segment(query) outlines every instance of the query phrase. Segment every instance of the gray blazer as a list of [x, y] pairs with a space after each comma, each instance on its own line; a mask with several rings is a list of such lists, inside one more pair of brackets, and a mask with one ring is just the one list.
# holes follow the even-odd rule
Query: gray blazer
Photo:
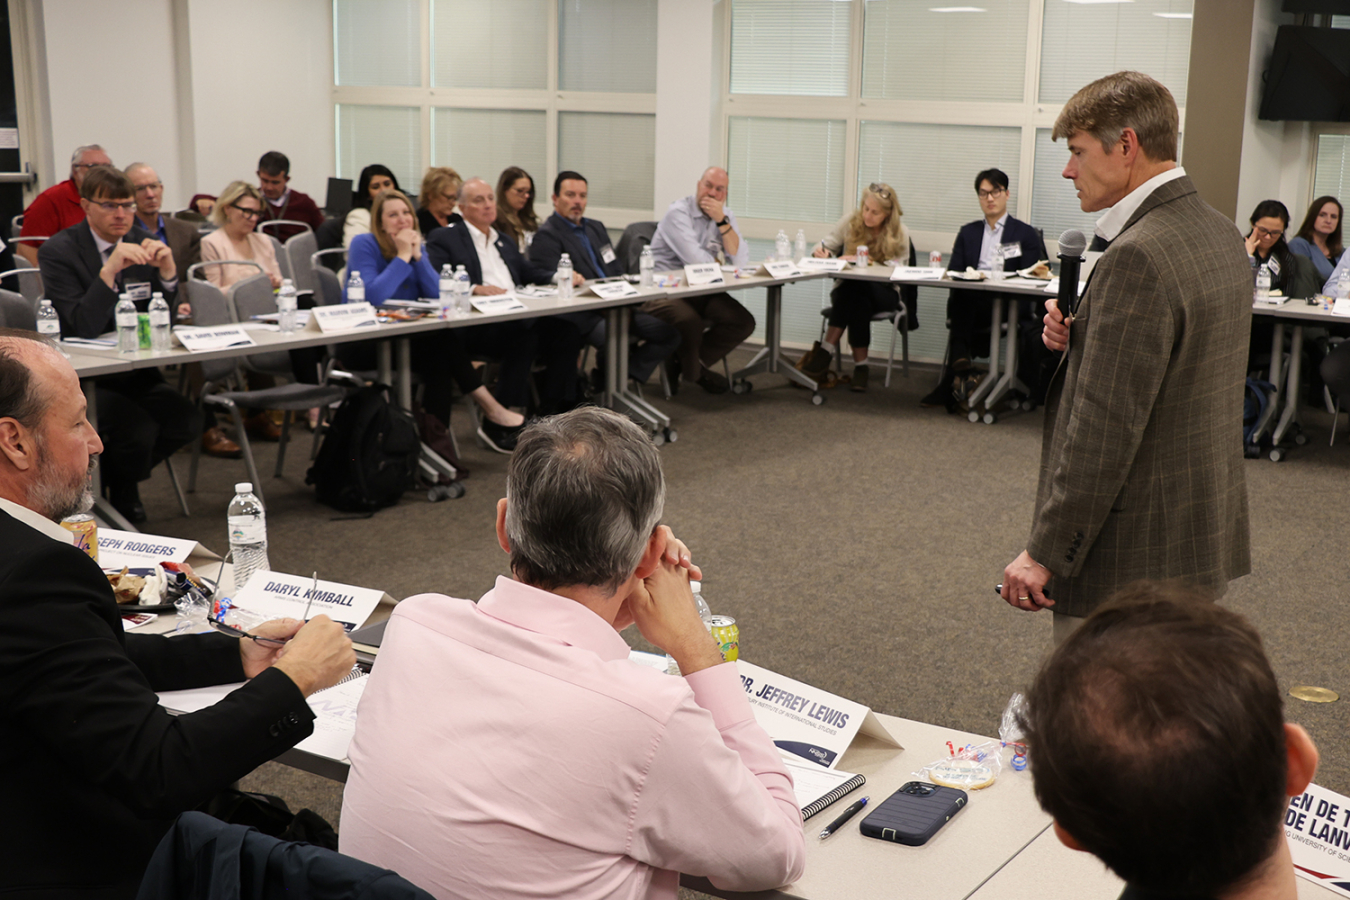
[[1119, 587], [1137, 579], [1184, 579], [1223, 594], [1229, 581], [1250, 571], [1248, 508], [1243, 467], [1242, 408], [1251, 314], [1251, 276], [1241, 236], [1233, 223], [1203, 202], [1187, 176], [1159, 186], [1143, 203], [1095, 267], [1070, 330], [1069, 346], [1048, 392], [1036, 510], [1027, 552], [1054, 573], [1047, 589], [1058, 613], [1086, 616]]

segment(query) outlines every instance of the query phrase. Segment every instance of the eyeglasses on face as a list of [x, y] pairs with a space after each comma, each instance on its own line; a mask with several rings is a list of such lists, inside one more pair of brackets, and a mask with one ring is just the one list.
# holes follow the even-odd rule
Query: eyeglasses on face
[[1261, 226], [1257, 225], [1254, 230], [1262, 236], [1267, 237], [1279, 238], [1284, 234], [1284, 230], [1269, 230]]
[[158, 181], [135, 187], [135, 193], [139, 194], [149, 192], [155, 192], [161, 190], [163, 186], [162, 182]]
[[235, 204], [231, 207], [236, 210], [242, 215], [248, 218], [259, 218], [261, 215], [261, 208], [247, 208]]
[[883, 185], [874, 182], [869, 184], [868, 190], [883, 200], [889, 200], [891, 197], [891, 191]]
[[1004, 193], [1006, 189], [1001, 187], [995, 187], [994, 189], [990, 190], [977, 189], [977, 194], [981, 200], [982, 200], [998, 196]]
[[118, 211], [134, 211], [136, 207], [135, 201], [116, 202], [108, 201], [91, 201], [92, 204], [110, 213], [114, 213]]

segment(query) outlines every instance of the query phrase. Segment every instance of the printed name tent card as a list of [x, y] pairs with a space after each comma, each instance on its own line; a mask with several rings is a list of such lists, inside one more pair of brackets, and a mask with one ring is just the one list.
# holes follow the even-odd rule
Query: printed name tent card
[[799, 277], [804, 273], [790, 260], [772, 260], [763, 262], [755, 271], [756, 275], [778, 278]]
[[690, 286], [724, 283], [722, 267], [715, 262], [684, 265], [686, 283]]
[[861, 733], [899, 749], [903, 748], [868, 707], [751, 664], [742, 659], [737, 661], [738, 672], [757, 721], [765, 730], [778, 748], [832, 770], [857, 735]]
[[638, 296], [639, 292], [635, 286], [625, 281], [614, 281], [610, 282], [598, 282], [587, 285], [586, 289], [595, 295], [604, 299], [615, 299], [632, 296]]
[[187, 562], [195, 568], [201, 565], [220, 560], [219, 556], [195, 541], [140, 533], [131, 533], [102, 527], [98, 533], [99, 565], [105, 569], [142, 568], [156, 565], [162, 561], [179, 563]]
[[308, 322], [305, 327], [305, 331], [326, 333], [341, 332], [367, 328], [375, 329], [379, 324], [373, 307], [369, 303], [362, 302], [313, 307]]
[[502, 294], [496, 295], [472, 296], [471, 303], [473, 308], [485, 314], [503, 313], [528, 309], [516, 296], [514, 291]]
[[1341, 896], [1350, 897], [1350, 798], [1311, 783], [1304, 792], [1291, 800], [1285, 814], [1284, 829], [1296, 874]]
[[892, 271], [890, 280], [895, 281], [922, 279], [940, 280], [946, 269], [941, 268], [896, 266]]
[[348, 633], [363, 625], [380, 602], [395, 603], [384, 591], [319, 580], [316, 587], [312, 578], [269, 571], [255, 572], [243, 589], [237, 591], [231, 602], [235, 607], [271, 618], [286, 618], [305, 619], [307, 607], [309, 618], [322, 613], [342, 625]]
[[215, 327], [200, 327], [178, 326], [173, 329], [173, 338], [187, 350], [193, 352], [209, 351], [244, 346], [252, 346], [256, 343], [241, 324]]
[[835, 258], [826, 258], [804, 257], [796, 263], [798, 269], [803, 273], [820, 272], [838, 272], [843, 270], [849, 265], [846, 260]]

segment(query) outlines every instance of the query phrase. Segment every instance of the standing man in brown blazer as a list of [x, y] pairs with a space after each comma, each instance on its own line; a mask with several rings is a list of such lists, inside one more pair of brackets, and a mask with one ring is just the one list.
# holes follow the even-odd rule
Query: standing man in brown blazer
[[1097, 223], [1096, 234], [1108, 243], [1072, 316], [1065, 321], [1054, 300], [1048, 301], [1043, 340], [1050, 349], [1065, 352], [1048, 392], [1037, 501], [1028, 548], [1005, 568], [1002, 595], [1012, 606], [1029, 611], [1052, 608], [1058, 642], [1117, 588], [1136, 579], [1181, 579], [1222, 595], [1229, 581], [1250, 572], [1249, 524], [1241, 438], [1241, 423], [1252, 286], [1244, 246], [1235, 224], [1204, 203], [1176, 161], [1179, 112], [1165, 86], [1138, 72], [1120, 72], [1086, 85], [1063, 107], [1051, 137], [1066, 138], [1071, 157], [1062, 175], [1073, 180], [1084, 211], [1107, 210]]

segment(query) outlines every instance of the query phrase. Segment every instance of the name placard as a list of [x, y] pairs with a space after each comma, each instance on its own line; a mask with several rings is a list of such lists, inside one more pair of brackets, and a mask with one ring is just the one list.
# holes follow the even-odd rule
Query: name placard
[[720, 264], [713, 262], [706, 263], [692, 264], [684, 266], [686, 282], [689, 286], [695, 286], [719, 283], [724, 283], [723, 273]]
[[765, 261], [754, 274], [778, 278], [799, 277], [804, 273], [790, 260]]
[[842, 259], [832, 258], [804, 257], [797, 262], [797, 267], [803, 272], [840, 272], [849, 266], [848, 261]]
[[868, 707], [751, 664], [739, 659], [737, 665], [741, 680], [757, 721], [780, 749], [826, 768], [834, 769], [839, 758], [860, 732], [899, 748], [900, 744], [889, 733]]
[[599, 282], [588, 285], [586, 289], [595, 295], [604, 299], [615, 299], [633, 296], [637, 296], [639, 293], [636, 287], [626, 281], [615, 281], [611, 282]]
[[1350, 897], [1350, 798], [1311, 783], [1305, 792], [1291, 800], [1285, 814], [1284, 829], [1296, 874], [1342, 896]]
[[191, 560], [211, 561], [218, 560], [219, 556], [193, 540], [139, 533], [132, 533], [102, 527], [98, 534], [99, 565], [106, 569], [119, 569], [124, 566], [136, 568], [154, 566], [163, 561], [180, 563]]
[[349, 632], [362, 625], [382, 600], [393, 603], [393, 599], [382, 591], [320, 580], [316, 583], [310, 578], [269, 571], [259, 571], [254, 574], [242, 589], [237, 590], [232, 600], [235, 607], [271, 618], [287, 618], [304, 619], [307, 605], [310, 618], [323, 613], [340, 624]]
[[196, 352], [255, 345], [255, 341], [240, 324], [216, 327], [202, 327], [178, 326], [173, 329], [173, 338], [188, 351]]
[[470, 300], [473, 308], [484, 314], [502, 313], [528, 309], [511, 291], [505, 294], [486, 296], [475, 296]]
[[1343, 298], [1335, 300], [1331, 311], [1333, 315], [1344, 316], [1350, 316], [1350, 298]]
[[313, 307], [305, 331], [326, 333], [341, 332], [367, 328], [372, 329], [378, 328], [378, 321], [373, 307], [366, 302]]
[[939, 267], [935, 268], [929, 267], [909, 267], [895, 266], [890, 277], [890, 281], [925, 280], [940, 280], [946, 269]]

